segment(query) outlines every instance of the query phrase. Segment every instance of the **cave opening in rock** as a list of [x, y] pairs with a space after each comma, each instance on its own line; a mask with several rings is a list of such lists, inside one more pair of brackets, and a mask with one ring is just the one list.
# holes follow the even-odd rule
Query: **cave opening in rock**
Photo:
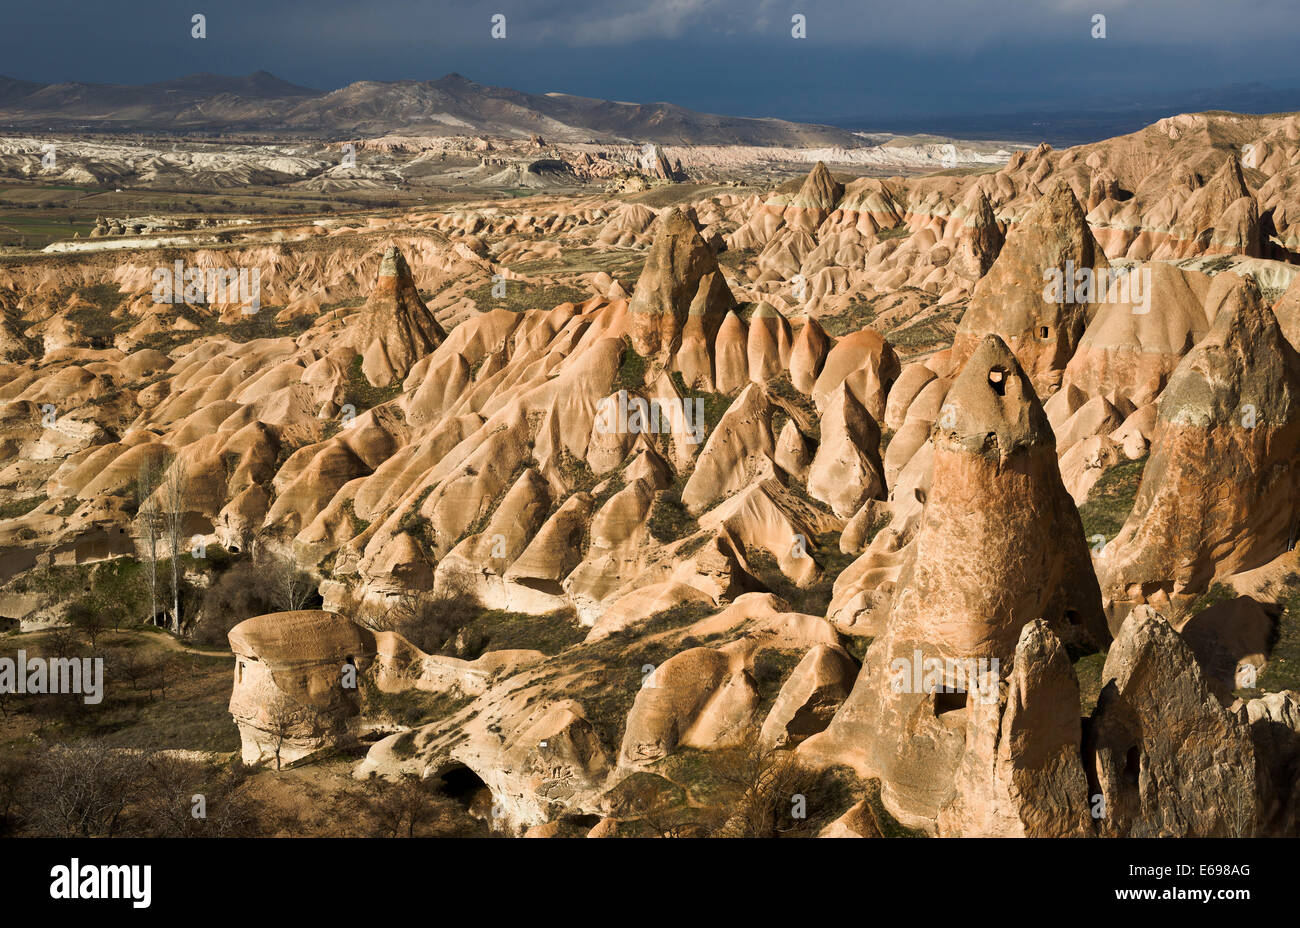
[[1133, 783], [1138, 783], [1140, 768], [1140, 751], [1138, 746], [1134, 745], [1126, 752], [1124, 772], [1125, 776]]
[[989, 371], [988, 378], [989, 383], [994, 392], [1000, 396], [1005, 395], [1007, 372], [1003, 369], [999, 367], [994, 367]]
[[438, 776], [437, 787], [440, 793], [459, 802], [468, 807], [478, 794], [487, 788], [483, 780], [467, 766], [456, 764], [446, 769]]
[[966, 692], [951, 692], [937, 691], [934, 695], [935, 700], [934, 707], [936, 717], [952, 712], [964, 709], [966, 705]]

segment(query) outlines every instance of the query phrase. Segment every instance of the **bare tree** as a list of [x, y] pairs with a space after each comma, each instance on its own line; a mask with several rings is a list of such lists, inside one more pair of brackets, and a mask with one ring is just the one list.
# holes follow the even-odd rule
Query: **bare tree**
[[55, 746], [40, 755], [27, 782], [27, 799], [28, 817], [37, 835], [78, 837], [111, 836], [118, 833], [126, 808], [139, 792], [141, 763], [137, 755], [89, 742], [81, 742], [67, 746]]
[[263, 560], [263, 567], [271, 582], [273, 595], [281, 611], [298, 611], [306, 606], [315, 591], [315, 584], [310, 574], [303, 570], [293, 553], [283, 555], [266, 555]]
[[188, 477], [182, 464], [178, 461], [173, 463], [161, 488], [162, 504], [162, 519], [170, 556], [171, 567], [172, 625], [174, 633], [180, 634], [182, 627], [180, 604], [181, 559], [184, 534], [184, 519], [188, 502]]
[[440, 811], [438, 799], [430, 783], [413, 773], [405, 773], [395, 782], [373, 777], [366, 782], [360, 805], [373, 817], [376, 830], [380, 835], [395, 838], [405, 832], [406, 838], [414, 837], [417, 828], [436, 819]]
[[791, 816], [792, 799], [797, 796], [808, 797], [818, 791], [819, 775], [788, 751], [768, 747], [752, 732], [746, 741], [717, 759], [714, 774], [721, 784], [721, 811], [727, 815], [723, 824], [712, 832], [715, 837], [772, 837], [809, 831], [808, 820]]
[[[253, 836], [259, 831], [256, 806], [244, 793], [245, 771], [239, 767], [220, 767], [159, 752], [144, 754], [143, 788], [135, 810], [139, 834], [155, 837]], [[201, 814], [196, 814], [196, 800], [202, 800]]]
[[289, 705], [280, 699], [273, 705], [268, 714], [266, 730], [269, 736], [275, 759], [277, 771], [281, 770], [282, 765], [281, 758], [283, 747], [290, 738], [298, 720], [297, 715]]
[[139, 501], [137, 517], [137, 533], [147, 559], [146, 574], [150, 598], [150, 624], [154, 621], [157, 611], [158, 573], [157, 568], [158, 552], [161, 530], [161, 516], [155, 494], [160, 480], [159, 467], [146, 459], [141, 465], [137, 478], [137, 494]]

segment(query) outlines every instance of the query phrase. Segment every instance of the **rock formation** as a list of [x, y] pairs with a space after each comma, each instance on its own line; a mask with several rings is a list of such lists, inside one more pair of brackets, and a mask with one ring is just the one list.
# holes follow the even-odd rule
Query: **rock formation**
[[1068, 184], [1061, 179], [1008, 234], [997, 260], [977, 283], [953, 345], [954, 358], [959, 364], [976, 350], [983, 335], [996, 334], [1009, 345], [1040, 395], [1048, 396], [1059, 387], [1062, 376], [1102, 295], [1098, 290], [1109, 263], [1092, 235], [1083, 211]]
[[1110, 625], [1116, 630], [1131, 606], [1146, 602], [1158, 608], [1183, 609], [1217, 577], [1259, 566], [1289, 549], [1300, 521], [1300, 472], [1295, 455], [1300, 447], [1300, 357], [1283, 337], [1273, 314], [1263, 305], [1255, 285], [1243, 280], [1224, 304], [1207, 336], [1179, 363], [1162, 394], [1149, 457], [1130, 517], [1098, 565], [1104, 590], [1110, 601]]
[[355, 738], [355, 728], [360, 711], [359, 682], [378, 652], [374, 635], [340, 615], [322, 611], [297, 611], [265, 615], [246, 620], [231, 630], [228, 637], [237, 662], [229, 709], [240, 730], [243, 761], [249, 765], [271, 761], [278, 767]]
[[362, 354], [362, 372], [371, 384], [381, 387], [402, 380], [422, 357], [434, 350], [447, 335], [421, 299], [406, 259], [396, 247], [389, 247], [384, 253], [373, 290], [353, 329], [345, 340]]

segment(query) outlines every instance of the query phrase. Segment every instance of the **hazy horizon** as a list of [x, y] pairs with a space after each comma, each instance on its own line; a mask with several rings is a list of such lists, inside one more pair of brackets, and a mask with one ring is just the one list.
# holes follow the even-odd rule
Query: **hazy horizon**
[[[481, 84], [642, 103], [669, 102], [694, 110], [733, 116], [772, 117], [866, 129], [937, 118], [1104, 111], [1118, 115], [1217, 107], [1259, 112], [1300, 106], [1300, 68], [1285, 38], [1300, 27], [1300, 10], [1272, 0], [1249, 0], [1226, 15], [1206, 2], [1081, 4], [1072, 0], [985, 4], [978, 11], [955, 0], [910, 5], [903, 11], [884, 5], [860, 7], [834, 0], [783, 5], [722, 0], [682, 0], [652, 14], [641, 4], [579, 0], [550, 4], [421, 5], [385, 0], [363, 6], [331, 0], [283, 5], [272, 12], [251, 0], [234, 0], [206, 11], [206, 39], [191, 38], [191, 11], [172, 9], [162, 0], [139, 0], [88, 11], [62, 0], [32, 9], [5, 1], [2, 12], [9, 27], [0, 39], [0, 74], [27, 81], [146, 84], [203, 72], [232, 76], [264, 70], [296, 85], [329, 91], [359, 80], [432, 80], [456, 71]], [[506, 15], [506, 38], [491, 38], [493, 14]], [[806, 39], [791, 38], [793, 14], [805, 16]], [[1105, 38], [1094, 38], [1096, 14], [1105, 15]]]

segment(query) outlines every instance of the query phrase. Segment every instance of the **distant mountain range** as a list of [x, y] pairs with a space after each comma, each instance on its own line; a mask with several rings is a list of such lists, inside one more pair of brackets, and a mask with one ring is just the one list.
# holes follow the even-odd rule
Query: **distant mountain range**
[[1136, 131], [1165, 117], [1188, 112], [1226, 111], [1251, 115], [1300, 111], [1300, 88], [1276, 88], [1256, 83], [1192, 90], [1174, 95], [1132, 95], [1091, 100], [1088, 104], [996, 113], [975, 112], [908, 116], [855, 115], [821, 117], [829, 124], [855, 130], [903, 134], [924, 133], [967, 139], [994, 139], [1032, 143], [1047, 141], [1057, 148], [1094, 142]]
[[563, 141], [651, 141], [667, 144], [735, 144], [802, 147], [863, 145], [864, 140], [841, 128], [762, 118], [742, 118], [699, 113], [669, 103], [623, 103], [558, 93], [534, 94], [479, 84], [455, 73], [433, 81], [355, 82], [330, 93], [294, 85], [263, 71], [242, 77], [201, 74], [149, 85], [67, 83], [43, 84], [0, 77], [0, 130], [46, 130], [110, 132], [251, 132], [279, 135], [338, 137], [388, 134], [538, 136]]

